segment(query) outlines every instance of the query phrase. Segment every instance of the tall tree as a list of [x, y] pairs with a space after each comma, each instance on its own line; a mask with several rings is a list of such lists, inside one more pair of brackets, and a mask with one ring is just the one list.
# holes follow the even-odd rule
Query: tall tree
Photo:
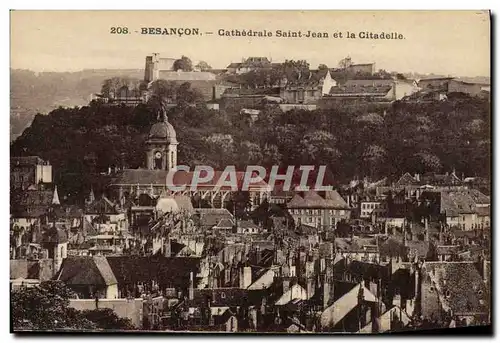
[[184, 56], [182, 56], [181, 59], [176, 60], [173, 65], [174, 72], [175, 71], [181, 70], [186, 72], [193, 71], [193, 67], [192, 62], [188, 57]]
[[340, 60], [338, 64], [339, 68], [343, 69], [344, 70], [348, 69], [349, 67], [353, 65], [353, 64], [352, 60], [350, 56], [348, 56]]
[[329, 69], [327, 65], [325, 64], [321, 64], [318, 66], [318, 70], [327, 70]]
[[195, 67], [200, 70], [203, 71], [207, 71], [212, 69], [212, 68], [207, 62], [203, 61], [199, 61]]

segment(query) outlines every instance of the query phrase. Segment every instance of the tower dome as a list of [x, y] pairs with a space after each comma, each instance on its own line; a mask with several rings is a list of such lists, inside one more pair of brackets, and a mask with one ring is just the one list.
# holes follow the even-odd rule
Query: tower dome
[[167, 121], [161, 121], [163, 122], [158, 122], [153, 125], [150, 130], [149, 134], [149, 138], [152, 139], [159, 139], [168, 141], [168, 143], [177, 143], [176, 136], [176, 132], [173, 126]]
[[176, 139], [176, 133], [174, 127], [168, 122], [168, 118], [164, 109], [162, 109], [158, 116], [159, 121], [152, 126], [149, 133], [149, 139], [156, 139], [165, 140], [171, 144], [176, 144], [178, 143]]

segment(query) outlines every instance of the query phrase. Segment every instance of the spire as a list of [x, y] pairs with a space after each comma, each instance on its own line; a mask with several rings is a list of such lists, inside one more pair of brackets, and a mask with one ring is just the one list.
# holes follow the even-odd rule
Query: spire
[[168, 122], [168, 118], [167, 114], [166, 105], [162, 102], [161, 101], [157, 114], [157, 121], [162, 122]]
[[58, 195], [57, 188], [57, 184], [54, 189], [53, 197], [52, 201], [52, 205], [60, 205], [59, 197]]

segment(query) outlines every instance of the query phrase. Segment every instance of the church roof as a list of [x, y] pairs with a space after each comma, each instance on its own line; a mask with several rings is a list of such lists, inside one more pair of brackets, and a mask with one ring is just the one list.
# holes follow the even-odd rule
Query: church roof
[[[110, 185], [162, 185], [166, 186], [166, 179], [169, 171], [164, 170], [132, 169], [126, 169], [119, 172]], [[194, 172], [176, 171], [173, 176], [173, 185], [191, 185]], [[215, 171], [212, 180], [207, 182], [198, 184], [199, 187], [204, 187], [212, 188], [216, 186], [217, 182], [223, 175], [223, 171]], [[255, 181], [249, 184], [249, 188], [269, 188], [269, 185], [263, 180]], [[245, 172], [236, 172], [236, 179], [239, 187], [241, 187], [244, 178]], [[228, 186], [223, 186], [219, 189], [232, 189]]]

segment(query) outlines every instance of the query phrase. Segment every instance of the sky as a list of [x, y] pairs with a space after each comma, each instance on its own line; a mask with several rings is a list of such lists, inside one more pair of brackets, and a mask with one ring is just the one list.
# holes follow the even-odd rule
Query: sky
[[[76, 71], [84, 69], [144, 69], [146, 56], [157, 52], [162, 57], [178, 58], [185, 55], [196, 61], [204, 60], [214, 68], [225, 68], [230, 62], [241, 62], [242, 58], [252, 56], [263, 56], [280, 63], [286, 59], [306, 59], [314, 69], [321, 63], [335, 68], [343, 57], [350, 56], [354, 63], [376, 63], [376, 69], [385, 69], [389, 71], [429, 73], [460, 76], [490, 76], [490, 20], [488, 12], [474, 11], [11, 11], [11, 68], [28, 69], [35, 71]], [[382, 40], [333, 38], [333, 33], [340, 32], [345, 36], [347, 31], [357, 34], [361, 32], [394, 32], [405, 36], [400, 40]], [[140, 35], [142, 27], [182, 28], [199, 28], [202, 36]], [[219, 29], [265, 30], [273, 32], [273, 37], [222, 37], [217, 34]], [[330, 38], [275, 38], [275, 30], [327, 32]], [[131, 33], [126, 35], [110, 34], [111, 27], [127, 27]]]

